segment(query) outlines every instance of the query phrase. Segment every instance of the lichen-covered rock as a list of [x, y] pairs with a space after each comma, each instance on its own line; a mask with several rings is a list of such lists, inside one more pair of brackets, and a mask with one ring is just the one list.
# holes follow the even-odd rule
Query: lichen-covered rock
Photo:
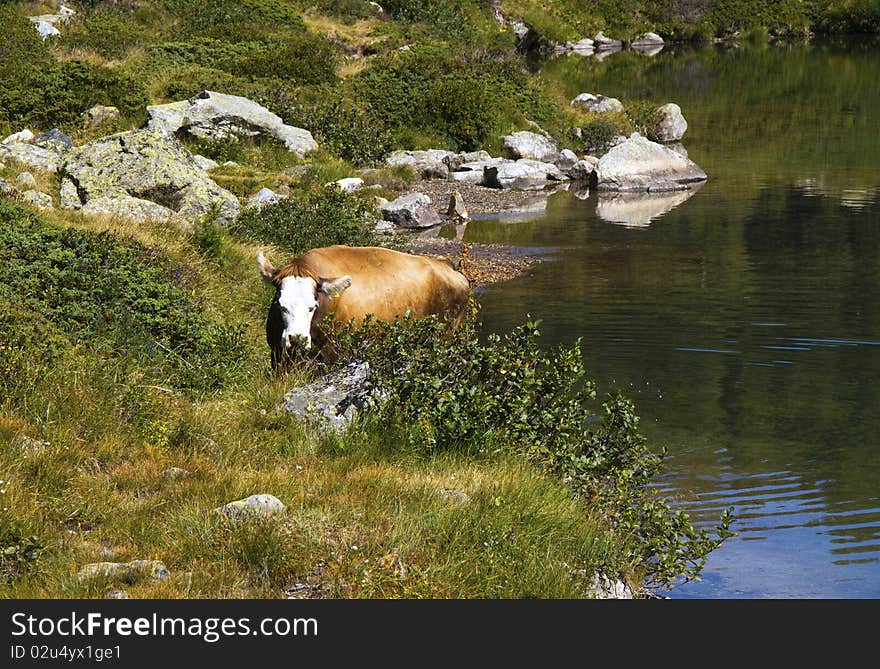
[[679, 106], [674, 103], [669, 103], [658, 107], [655, 111], [655, 115], [657, 119], [653, 129], [655, 135], [660, 142], [677, 142], [681, 140], [687, 129], [688, 125]]
[[4, 144], [25, 143], [30, 143], [35, 137], [34, 133], [28, 129], [23, 129], [4, 138], [0, 143]]
[[[90, 201], [100, 198], [110, 198], [118, 201], [117, 212], [121, 215], [134, 214], [138, 220], [167, 216], [163, 210], [133, 202], [130, 198], [151, 203], [177, 214], [177, 220], [184, 224], [191, 224], [210, 210], [214, 204], [219, 206], [220, 223], [227, 223], [235, 217], [240, 209], [240, 203], [234, 195], [217, 185], [196, 162], [193, 157], [174, 136], [159, 128], [148, 128], [115, 134], [95, 140], [72, 150], [67, 154], [63, 171], [75, 184], [79, 194], [84, 200], [84, 211], [93, 210], [98, 206]], [[99, 208], [105, 208], [112, 203], [103, 199]]]
[[401, 196], [380, 208], [383, 218], [399, 226], [409, 228], [426, 228], [441, 224], [441, 219], [433, 206], [429, 197], [422, 193], [416, 192]]
[[206, 171], [217, 168], [219, 165], [216, 161], [198, 154], [194, 154], [193, 158], [200, 167]]
[[74, 146], [72, 139], [56, 127], [51, 130], [33, 137], [32, 144], [45, 148], [54, 150], [58, 153], [63, 153], [70, 149]]
[[317, 143], [308, 130], [284, 124], [281, 118], [264, 107], [244, 97], [209, 91], [204, 91], [188, 100], [147, 107], [151, 127], [161, 126], [170, 132], [184, 131], [192, 136], [210, 139], [221, 139], [250, 137], [258, 135], [272, 136], [284, 143], [288, 150], [300, 157], [318, 148]]
[[85, 214], [117, 217], [140, 223], [171, 223], [184, 228], [187, 223], [177, 215], [173, 210], [153, 202], [121, 193], [90, 198], [85, 205], [81, 205], [81, 211]]
[[60, 205], [63, 209], [78, 210], [82, 208], [82, 202], [77, 191], [76, 186], [72, 180], [68, 178], [64, 178], [61, 183], [59, 193]]
[[87, 564], [80, 569], [77, 576], [80, 581], [86, 581], [104, 578], [130, 583], [145, 579], [162, 580], [167, 580], [171, 578], [170, 572], [162, 561], [154, 560], [135, 560], [127, 563], [111, 562], [103, 562]]
[[20, 191], [9, 183], [6, 179], [0, 178], [0, 194], [9, 197], [16, 197], [20, 195]]
[[120, 117], [120, 111], [116, 106], [95, 105], [82, 114], [85, 127], [94, 127], [105, 123]]
[[29, 172], [21, 172], [16, 177], [16, 181], [22, 186], [27, 188], [31, 188], [36, 187], [36, 180], [34, 176]]
[[23, 142], [0, 143], [0, 160], [14, 160], [30, 168], [40, 171], [56, 173], [63, 160], [61, 154], [56, 150]]
[[572, 107], [585, 110], [594, 113], [603, 113], [624, 111], [624, 107], [620, 100], [599, 94], [581, 93], [572, 100], [570, 104]]
[[598, 189], [625, 192], [662, 192], [688, 189], [708, 179], [705, 172], [692, 161], [666, 147], [641, 136], [637, 133], [633, 133], [630, 138], [614, 147], [600, 159], [596, 167]]
[[555, 141], [550, 138], [540, 134], [529, 131], [519, 131], [502, 137], [504, 145], [515, 159], [519, 158], [541, 161], [552, 161], [557, 157], [559, 150]]
[[286, 507], [277, 497], [269, 494], [255, 494], [243, 499], [230, 502], [219, 507], [214, 511], [226, 516], [232, 520], [244, 520], [248, 518], [268, 517], [283, 512]]
[[373, 408], [382, 397], [381, 393], [368, 389], [369, 364], [365, 362], [352, 362], [342, 369], [326, 375], [310, 384], [293, 389], [285, 395], [281, 411], [311, 422], [323, 430], [343, 431], [358, 413]]
[[27, 190], [22, 193], [22, 199], [32, 204], [40, 209], [51, 209], [55, 207], [51, 196], [45, 193], [35, 190]]

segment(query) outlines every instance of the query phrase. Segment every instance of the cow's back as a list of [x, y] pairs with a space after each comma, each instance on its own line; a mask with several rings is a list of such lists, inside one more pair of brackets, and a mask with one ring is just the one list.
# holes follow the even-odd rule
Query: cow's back
[[334, 305], [336, 320], [343, 322], [354, 319], [357, 325], [369, 314], [380, 320], [392, 321], [410, 309], [416, 318], [431, 315], [452, 319], [459, 315], [467, 302], [469, 291], [469, 284], [466, 278], [447, 263], [430, 257], [413, 255], [378, 247], [331, 246], [312, 250], [302, 255], [301, 260], [317, 277], [330, 279], [346, 275], [352, 276], [351, 286], [343, 292]]

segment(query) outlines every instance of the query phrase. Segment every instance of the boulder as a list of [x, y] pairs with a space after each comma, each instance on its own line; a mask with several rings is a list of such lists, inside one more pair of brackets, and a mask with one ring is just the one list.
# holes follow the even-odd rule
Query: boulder
[[72, 139], [67, 135], [56, 128], [32, 138], [32, 144], [43, 148], [50, 149], [62, 154], [70, 149], [74, 146]]
[[563, 45], [558, 46], [554, 51], [557, 54], [562, 54], [586, 56], [590, 56], [594, 54], [595, 47], [592, 39], [588, 38], [584, 38], [576, 42], [567, 42]]
[[222, 139], [248, 137], [260, 135], [272, 136], [284, 143], [288, 150], [300, 157], [319, 148], [310, 132], [304, 129], [284, 124], [281, 118], [260, 105], [244, 97], [208, 91], [204, 91], [188, 100], [147, 107], [151, 127], [159, 126], [172, 133], [182, 131], [196, 137], [211, 139]]
[[44, 40], [50, 37], [58, 36], [62, 33], [49, 21], [45, 19], [47, 18], [42, 16], [40, 17], [30, 17], [41, 37]]
[[634, 49], [642, 49], [640, 48], [650, 49], [657, 46], [664, 46], [664, 40], [658, 34], [651, 32], [647, 32], [631, 42], [630, 47]]
[[594, 43], [594, 47], [597, 51], [622, 48], [623, 44], [621, 40], [619, 40], [605, 36], [601, 30], [595, 36], [593, 41]]
[[464, 163], [468, 163], [480, 161], [491, 160], [490, 154], [483, 150], [469, 152], [464, 152], [447, 156], [442, 160], [451, 171], [459, 170]]
[[22, 199], [32, 204], [40, 209], [51, 209], [55, 207], [51, 196], [45, 193], [35, 190], [26, 190], [21, 194]]
[[227, 503], [215, 509], [215, 513], [223, 514], [231, 520], [245, 520], [251, 518], [266, 518], [282, 512], [286, 509], [285, 505], [275, 496], [268, 494], [255, 494], [246, 498]]
[[688, 125], [678, 105], [673, 103], [669, 103], [658, 107], [655, 111], [655, 115], [657, 120], [653, 128], [654, 134], [660, 142], [677, 142], [681, 140], [687, 129]]
[[0, 147], [0, 159], [7, 160], [14, 160], [30, 168], [40, 171], [55, 173], [62, 162], [62, 155], [54, 149], [37, 146], [29, 143], [2, 143]]
[[92, 197], [83, 205], [77, 190], [77, 196], [81, 206], [77, 207], [73, 199], [68, 199], [66, 209], [80, 209], [84, 214], [117, 217], [140, 223], [172, 223], [184, 228], [187, 224], [171, 209], [151, 201], [135, 197], [122, 193]]
[[502, 137], [504, 145], [515, 159], [521, 158], [542, 161], [553, 160], [557, 155], [559, 150], [555, 141], [543, 135], [529, 131], [519, 131]]
[[455, 181], [477, 185], [483, 185], [484, 173], [482, 169], [478, 170], [457, 171], [450, 174], [451, 178]]
[[392, 152], [386, 159], [386, 165], [391, 167], [404, 166], [410, 169], [423, 179], [437, 178], [442, 179], [448, 178], [449, 172], [449, 166], [446, 161], [457, 155], [450, 151], [434, 149], [427, 150], [405, 151], [401, 150]]
[[314, 424], [322, 431], [343, 431], [359, 412], [366, 411], [374, 407], [383, 394], [368, 387], [369, 363], [362, 361], [349, 363], [346, 367], [326, 375], [314, 382], [294, 389], [285, 395], [282, 411]]
[[535, 160], [521, 159], [516, 161], [503, 163], [484, 169], [484, 185], [494, 188], [522, 190], [540, 190], [547, 186], [549, 180], [560, 181], [566, 178], [555, 165]]
[[135, 560], [127, 563], [111, 562], [103, 562], [87, 564], [80, 569], [77, 576], [80, 581], [86, 581], [105, 578], [131, 583], [144, 579], [160, 580], [162, 581], [171, 579], [171, 574], [163, 562], [156, 560]]
[[433, 226], [441, 223], [439, 216], [433, 207], [430, 198], [425, 194], [417, 192], [401, 196], [380, 208], [383, 218], [399, 226], [409, 228], [424, 228]]
[[625, 192], [658, 192], [688, 189], [707, 179], [706, 173], [693, 162], [677, 153], [634, 132], [630, 138], [614, 147], [600, 159], [596, 167], [598, 189]]
[[[67, 154], [63, 171], [74, 183], [85, 206], [84, 211], [91, 209], [89, 202], [97, 198], [118, 199], [125, 207], [117, 213], [132, 211], [146, 212], [144, 205], [132, 202], [131, 198], [156, 205], [177, 214], [179, 221], [190, 224], [210, 211], [214, 204], [218, 204], [220, 221], [224, 224], [234, 219], [240, 209], [240, 203], [234, 195], [216, 184], [175, 137], [159, 127], [148, 127], [143, 129], [119, 133], [98, 139], [72, 150]], [[161, 211], [152, 206], [148, 214], [149, 219]]]
[[620, 100], [612, 97], [607, 97], [601, 94], [581, 93], [571, 101], [570, 105], [575, 108], [585, 110], [594, 113], [621, 112], [625, 110]]
[[572, 151], [568, 149], [563, 149], [552, 162], [563, 172], [567, 172], [575, 166], [579, 160], [577, 155]]
[[595, 173], [595, 164], [592, 163], [586, 160], [578, 160], [566, 173], [569, 178], [575, 181], [590, 181]]
[[118, 118], [120, 116], [120, 112], [118, 108], [114, 106], [96, 105], [83, 113], [83, 118], [85, 127], [94, 127]]

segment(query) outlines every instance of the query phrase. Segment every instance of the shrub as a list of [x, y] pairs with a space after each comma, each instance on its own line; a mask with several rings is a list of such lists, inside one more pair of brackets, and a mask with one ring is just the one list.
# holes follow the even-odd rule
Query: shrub
[[203, 0], [197, 3], [190, 0], [162, 0], [164, 8], [178, 19], [175, 29], [176, 33], [185, 36], [201, 36], [232, 42], [253, 39], [257, 36], [280, 31], [305, 31], [305, 25], [299, 15], [287, 4], [273, 0]]
[[103, 7], [98, 10], [77, 15], [74, 20], [64, 27], [63, 36], [64, 49], [91, 49], [107, 59], [121, 59], [133, 49], [142, 45], [145, 40], [145, 27], [136, 21], [130, 11], [120, 10], [114, 7]]
[[273, 245], [295, 255], [314, 248], [337, 244], [360, 246], [373, 245], [376, 240], [367, 223], [368, 218], [374, 213], [371, 206], [365, 200], [348, 194], [335, 187], [326, 187], [305, 194], [301, 197], [291, 197], [258, 209], [245, 209], [228, 228], [232, 236], [256, 243]]
[[[159, 375], [172, 378], [181, 388], [208, 389], [220, 387], [239, 371], [244, 348], [243, 325], [218, 322], [206, 317], [197, 303], [193, 303], [184, 272], [156, 249], [133, 243], [122, 243], [108, 232], [98, 234], [78, 230], [45, 227], [34, 214], [8, 200], [0, 201], [0, 301], [16, 302], [63, 333], [72, 345], [90, 347], [108, 354], [140, 358]], [[43, 341], [29, 342], [42, 350]]]
[[359, 329], [337, 327], [335, 339], [341, 360], [367, 359], [371, 372], [369, 384], [387, 395], [375, 419], [387, 430], [402, 434], [413, 446], [434, 451], [512, 451], [530, 457], [567, 482], [575, 495], [588, 503], [601, 498], [600, 508], [609, 510], [608, 521], [623, 540], [630, 540], [632, 566], [643, 569], [647, 583], [664, 586], [679, 578], [697, 579], [708, 554], [727, 538], [732, 517], [725, 512], [717, 528], [717, 538], [693, 527], [686, 515], [673, 512], [665, 502], [653, 496], [646, 486], [661, 467], [662, 456], [651, 453], [637, 427], [638, 421], [632, 403], [617, 394], [608, 395], [598, 415], [593, 408], [596, 397], [596, 384], [587, 377], [579, 342], [570, 348], [562, 347], [547, 352], [538, 347], [539, 324], [528, 321], [504, 337], [490, 333], [482, 344], [473, 317], [454, 331], [433, 319], [403, 319], [393, 324], [369, 321]]

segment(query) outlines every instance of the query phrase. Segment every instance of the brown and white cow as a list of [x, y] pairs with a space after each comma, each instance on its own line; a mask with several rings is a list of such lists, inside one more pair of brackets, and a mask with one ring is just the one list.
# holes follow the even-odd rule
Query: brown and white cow
[[273, 365], [277, 366], [294, 345], [321, 350], [327, 343], [319, 328], [326, 315], [339, 324], [353, 321], [358, 327], [369, 314], [376, 320], [390, 321], [409, 312], [416, 317], [436, 316], [442, 320], [454, 321], [462, 317], [470, 294], [470, 285], [466, 277], [442, 260], [376, 247], [331, 246], [311, 250], [297, 257], [282, 269], [274, 268], [261, 251], [257, 258], [261, 276], [277, 289], [266, 322], [267, 340], [272, 352]]

